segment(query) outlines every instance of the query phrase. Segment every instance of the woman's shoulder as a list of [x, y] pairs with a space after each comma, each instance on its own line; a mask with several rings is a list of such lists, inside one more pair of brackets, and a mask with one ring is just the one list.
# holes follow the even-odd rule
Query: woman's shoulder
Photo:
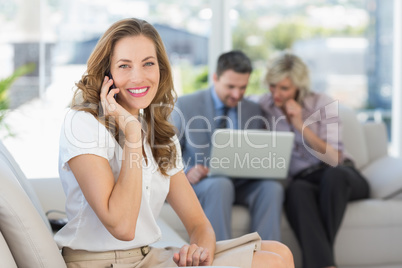
[[69, 109], [66, 114], [65, 116], [64, 123], [64, 128], [84, 129], [88, 129], [95, 128], [93, 129], [103, 128], [99, 125], [102, 125], [95, 116], [88, 112], [71, 109]]
[[317, 93], [318, 92], [310, 92], [304, 99], [304, 105], [308, 110], [313, 109], [318, 109], [323, 107], [335, 101], [333, 98], [326, 94], [321, 92]]
[[65, 121], [80, 121], [89, 123], [94, 122], [98, 122], [98, 121], [95, 117], [95, 116], [88, 112], [79, 110], [69, 109], [66, 114], [65, 119]]
[[272, 98], [272, 94], [268, 93], [264, 93], [266, 94], [261, 95], [258, 101], [258, 103], [262, 104], [267, 102], [271, 100]]
[[117, 148], [115, 140], [107, 130], [105, 126], [98, 121], [91, 113], [71, 109], [67, 111], [62, 127], [59, 140], [59, 146], [60, 164], [63, 169], [67, 167], [66, 165], [69, 160], [76, 156], [86, 154], [92, 154], [100, 156], [108, 160], [112, 159], [114, 156]]
[[70, 109], [66, 113], [64, 121], [62, 124], [62, 132], [69, 133], [75, 137], [91, 137], [95, 135], [97, 136], [101, 133], [105, 133], [101, 135], [106, 135], [107, 131], [105, 126], [99, 122], [95, 116], [88, 112]]

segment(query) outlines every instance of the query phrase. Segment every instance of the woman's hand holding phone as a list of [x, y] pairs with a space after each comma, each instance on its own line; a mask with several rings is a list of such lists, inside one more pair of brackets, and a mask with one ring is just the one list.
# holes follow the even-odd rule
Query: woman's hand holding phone
[[120, 89], [118, 88], [111, 88], [113, 84], [113, 79], [111, 79], [106, 75], [102, 84], [100, 95], [101, 104], [105, 115], [113, 116], [120, 128], [123, 132], [127, 138], [131, 135], [138, 136], [141, 132], [141, 124], [135, 116], [131, 114], [118, 103], [114, 97], [115, 95], [119, 93]]

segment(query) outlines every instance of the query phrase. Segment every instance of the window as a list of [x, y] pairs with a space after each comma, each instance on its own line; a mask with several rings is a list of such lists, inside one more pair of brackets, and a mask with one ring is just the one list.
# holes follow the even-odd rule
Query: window
[[[175, 87], [180, 96], [208, 86], [208, 38], [211, 32], [212, 0], [153, 0], [143, 1], [121, 0], [112, 1], [98, 0], [0, 0], [0, 47], [2, 51], [0, 55], [0, 79], [11, 75], [15, 69], [29, 62], [33, 62], [36, 68], [15, 81], [9, 91], [10, 106], [4, 121], [10, 130], [0, 126], [1, 139], [20, 164], [28, 178], [58, 176], [58, 137], [64, 114], [72, 97], [74, 85], [85, 71], [85, 63], [101, 34], [116, 20], [127, 17], [139, 17], [151, 22], [159, 31], [167, 49], [174, 72]], [[251, 95], [260, 95], [268, 90], [262, 82], [267, 60], [279, 50], [291, 49], [305, 60], [311, 69], [314, 90], [323, 91], [347, 105], [360, 111], [362, 119], [376, 118], [386, 121], [389, 127], [392, 95], [392, 67], [393, 1], [366, 0], [215, 0], [228, 2], [231, 7], [228, 16], [231, 26], [233, 48], [244, 50], [252, 59], [255, 67], [247, 93]]]
[[264, 1], [254, 0], [244, 1], [236, 0], [233, 6], [236, 16], [232, 19], [233, 35], [233, 47], [244, 50], [253, 59], [256, 69], [251, 78], [251, 86], [248, 90], [250, 94], [258, 95], [267, 91], [267, 86], [262, 83], [267, 59], [279, 51], [290, 50], [302, 58], [309, 65], [313, 91], [323, 92], [338, 100], [343, 104], [359, 111], [359, 119], [364, 120], [374, 120], [385, 121], [390, 134], [391, 119], [393, 51], [392, 43], [393, 35], [393, 1], [365, 0], [315, 0], [295, 1], [291, 0], [283, 1], [278, 0]]
[[142, 1], [120, 0], [112, 1], [94, 0], [0, 0], [0, 46], [3, 52], [0, 56], [1, 65], [7, 68], [0, 68], [0, 79], [9, 76], [18, 67], [30, 62], [35, 63], [35, 69], [14, 82], [9, 91], [10, 108], [5, 118], [10, 134], [3, 126], [0, 130], [3, 142], [14, 156], [28, 178], [58, 177], [58, 141], [61, 124], [73, 94], [74, 83], [79, 80], [86, 69], [86, 62], [91, 52], [101, 35], [113, 22], [126, 17], [135, 17], [145, 19], [157, 28], [165, 44], [174, 72], [175, 86], [178, 93], [193, 91], [193, 82], [199, 74], [205, 73], [208, 57], [208, 38], [211, 12], [209, 8], [209, 0], [186, 1], [182, 0], [158, 1], [154, 0]]

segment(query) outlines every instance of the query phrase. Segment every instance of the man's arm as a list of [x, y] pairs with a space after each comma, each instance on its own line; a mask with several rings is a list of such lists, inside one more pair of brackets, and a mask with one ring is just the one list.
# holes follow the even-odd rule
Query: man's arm
[[195, 158], [195, 155], [192, 155], [190, 147], [187, 147], [187, 136], [186, 130], [187, 120], [186, 115], [188, 115], [188, 106], [186, 109], [186, 101], [191, 104], [191, 100], [187, 98], [183, 99], [181, 96], [177, 101], [174, 110], [172, 114], [172, 121], [173, 125], [177, 128], [177, 136], [180, 142], [181, 149], [183, 158], [184, 171], [188, 179], [191, 184], [195, 184], [208, 175], [209, 171], [208, 167], [201, 165], [194, 165], [192, 160], [187, 158], [190, 156]]
[[171, 115], [171, 123], [175, 126], [176, 130], [176, 134], [180, 142], [180, 144], [182, 151], [183, 152], [185, 148], [185, 124], [186, 126], [184, 115], [182, 111], [181, 105], [180, 102], [180, 98], [179, 98], [176, 103], [174, 107], [174, 109]]

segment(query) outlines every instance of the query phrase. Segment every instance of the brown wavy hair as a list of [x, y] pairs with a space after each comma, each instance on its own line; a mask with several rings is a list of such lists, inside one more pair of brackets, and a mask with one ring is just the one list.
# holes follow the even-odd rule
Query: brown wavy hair
[[177, 153], [176, 148], [171, 138], [175, 135], [174, 127], [168, 120], [173, 108], [176, 97], [174, 89], [172, 75], [168, 57], [161, 38], [157, 31], [152, 25], [145, 21], [139, 19], [132, 18], [121, 20], [113, 24], [101, 37], [89, 58], [87, 64], [87, 71], [76, 85], [77, 88], [74, 95], [72, 103], [72, 109], [91, 113], [96, 119], [104, 125], [121, 145], [124, 137], [119, 129], [117, 122], [110, 116], [104, 115], [100, 101], [100, 93], [103, 80], [106, 74], [110, 72], [111, 58], [116, 42], [125, 37], [142, 35], [153, 41], [155, 45], [160, 74], [160, 80], [157, 92], [150, 105], [145, 109], [141, 119], [145, 122], [145, 129], [151, 131], [146, 131], [147, 141], [151, 146], [153, 156], [158, 165], [158, 169], [163, 175], [167, 175], [167, 171], [175, 167]]

